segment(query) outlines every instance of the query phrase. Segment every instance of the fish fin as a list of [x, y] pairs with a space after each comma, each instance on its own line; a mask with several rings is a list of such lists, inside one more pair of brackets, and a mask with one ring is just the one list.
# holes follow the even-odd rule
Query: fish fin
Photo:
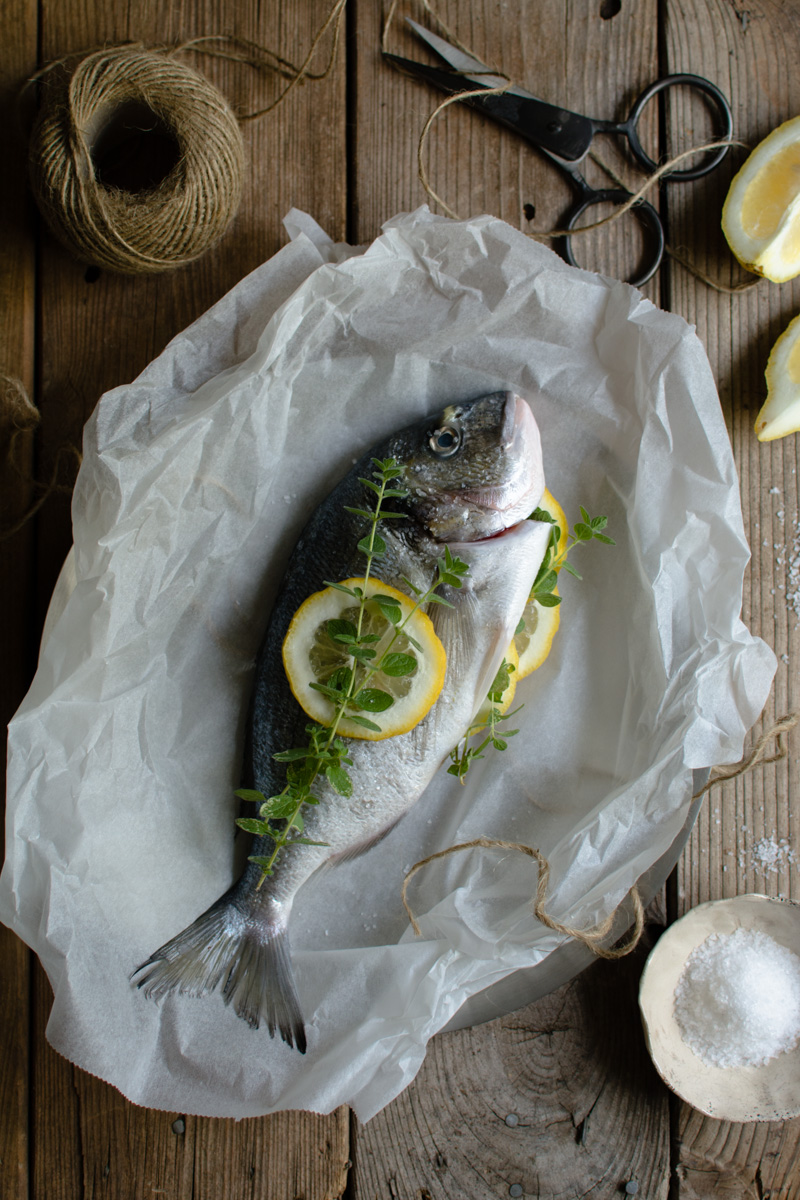
[[[462, 590], [448, 589], [447, 596], [453, 607], [437, 606], [431, 615], [435, 631], [445, 647], [449, 670], [456, 679], [468, 677], [477, 659], [481, 659], [481, 669], [475, 684], [475, 708], [482, 703], [492, 683], [510, 639], [506, 626], [499, 622], [487, 626], [477, 593], [466, 585]], [[481, 645], [479, 653], [477, 633], [478, 628], [481, 633]]]
[[477, 639], [476, 632], [479, 609], [477, 598], [472, 588], [468, 585], [459, 590], [449, 588], [443, 593], [450, 602], [450, 606], [436, 605], [429, 614], [433, 623], [435, 632], [444, 645], [447, 656], [448, 665], [457, 679], [464, 675], [464, 669], [471, 664], [477, 651]]
[[328, 867], [335, 867], [359, 857], [374, 847], [392, 832], [405, 814], [401, 814], [401, 816], [392, 821], [376, 834], [352, 845], [343, 850], [332, 855], [324, 862], [321, 869]]
[[150, 998], [157, 1000], [174, 992], [183, 995], [201, 996], [213, 992], [221, 983], [224, 1002], [233, 1005], [236, 1014], [254, 1028], [265, 1022], [272, 1037], [277, 1031], [286, 1043], [305, 1054], [306, 1038], [304, 1023], [294, 983], [285, 917], [264, 923], [247, 916], [232, 900], [236, 889], [232, 889], [184, 930], [162, 946], [146, 961], [133, 971], [130, 978]]

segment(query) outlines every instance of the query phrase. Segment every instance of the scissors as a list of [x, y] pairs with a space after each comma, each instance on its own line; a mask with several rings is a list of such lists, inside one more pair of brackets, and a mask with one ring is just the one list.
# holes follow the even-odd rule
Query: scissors
[[[725, 95], [710, 81], [692, 74], [666, 75], [646, 89], [634, 103], [626, 120], [619, 122], [595, 119], [549, 104], [516, 85], [507, 86], [508, 79], [494, 74], [484, 63], [406, 17], [407, 23], [448, 65], [450, 69], [427, 65], [384, 52], [384, 58], [409, 74], [426, 81], [450, 94], [474, 90], [475, 96], [464, 97], [466, 102], [508, 127], [537, 148], [571, 178], [579, 196], [565, 223], [565, 228], [572, 231], [588, 208], [607, 202], [618, 205], [630, 199], [631, 193], [624, 189], [594, 189], [577, 169], [588, 153], [596, 133], [618, 134], [626, 138], [633, 156], [650, 174], [658, 170], [658, 165], [643, 149], [637, 129], [645, 105], [656, 95], [675, 86], [688, 86], [710, 97], [718, 120], [718, 138], [729, 141], [733, 127], [732, 113]], [[654, 254], [631, 283], [638, 287], [649, 281], [660, 265], [665, 247], [664, 227], [656, 208], [642, 199], [632, 208], [649, 232]], [[672, 182], [689, 182], [707, 174], [718, 166], [728, 151], [727, 144], [716, 149], [698, 166], [669, 172], [664, 178]], [[571, 265], [577, 265], [568, 233], [563, 239], [563, 256]], [[504, 87], [504, 92], [481, 96], [482, 90]]]

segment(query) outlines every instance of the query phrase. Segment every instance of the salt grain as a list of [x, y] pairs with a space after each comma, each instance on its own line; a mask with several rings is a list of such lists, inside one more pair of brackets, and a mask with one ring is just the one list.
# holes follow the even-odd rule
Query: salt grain
[[675, 991], [675, 1018], [687, 1045], [709, 1066], [726, 1067], [759, 1066], [778, 1055], [794, 1048], [800, 1040], [800, 957], [761, 931], [740, 929], [729, 935], [712, 934], [689, 955]]
[[[750, 866], [764, 873], [774, 875], [798, 862], [797, 856], [794, 850], [786, 838], [781, 839], [762, 837], [755, 842], [751, 850]], [[744, 849], [739, 854], [739, 869], [745, 869], [747, 865]]]

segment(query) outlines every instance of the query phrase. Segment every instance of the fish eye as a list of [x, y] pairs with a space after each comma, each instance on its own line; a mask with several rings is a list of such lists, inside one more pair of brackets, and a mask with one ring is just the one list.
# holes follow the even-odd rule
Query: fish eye
[[429, 439], [429, 448], [437, 457], [446, 458], [451, 456], [457, 452], [461, 444], [461, 433], [457, 428], [451, 425], [447, 425], [433, 431]]

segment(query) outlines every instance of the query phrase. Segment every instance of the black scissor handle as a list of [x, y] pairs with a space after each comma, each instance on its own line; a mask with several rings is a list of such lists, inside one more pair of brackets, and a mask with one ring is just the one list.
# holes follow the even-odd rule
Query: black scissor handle
[[[630, 211], [643, 223], [651, 237], [653, 245], [653, 255], [640, 275], [628, 281], [635, 287], [641, 287], [652, 278], [661, 263], [665, 247], [664, 230], [659, 215], [652, 205], [644, 201], [638, 201]], [[565, 226], [571, 230], [576, 228], [578, 219], [590, 208], [605, 202], [620, 205], [631, 199], [631, 193], [621, 189], [593, 190], [588, 188], [583, 189], [584, 199], [572, 210]], [[567, 235], [563, 240], [563, 251], [566, 261], [573, 266], [579, 266], [572, 251], [571, 238]]]
[[[644, 151], [638, 136], [638, 124], [645, 106], [655, 95], [672, 87], [682, 85], [691, 87], [708, 95], [713, 101], [720, 120], [720, 129], [716, 140], [729, 140], [733, 130], [733, 117], [728, 101], [717, 86], [705, 78], [690, 74], [672, 74], [664, 77], [647, 88], [635, 102], [627, 120], [619, 129], [627, 136], [633, 155], [649, 173], [658, 170], [658, 164]], [[718, 166], [730, 148], [726, 145], [716, 150], [707, 160], [697, 167], [672, 171], [664, 177], [672, 181], [690, 181], [702, 177]]]

